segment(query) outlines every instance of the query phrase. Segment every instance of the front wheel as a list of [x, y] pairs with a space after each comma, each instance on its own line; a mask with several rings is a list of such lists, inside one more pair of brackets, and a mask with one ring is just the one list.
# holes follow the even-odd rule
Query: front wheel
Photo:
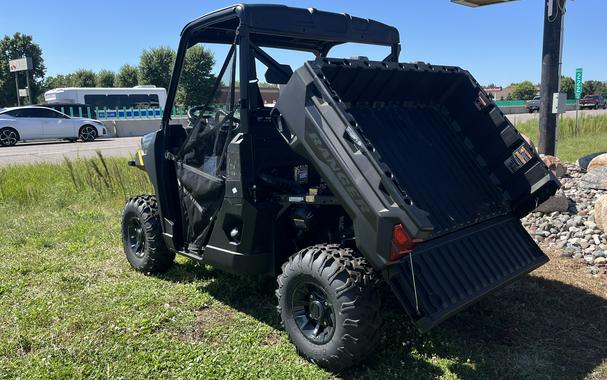
[[135, 270], [148, 274], [165, 272], [169, 269], [173, 262], [175, 257], [175, 253], [170, 251], [166, 246], [163, 239], [156, 199], [154, 196], [142, 195], [130, 199], [126, 204], [123, 210], [122, 217], [122, 236], [125, 253], [128, 261]]
[[88, 142], [93, 141], [96, 139], [97, 135], [97, 130], [94, 126], [90, 125], [85, 125], [80, 128], [79, 134], [79, 138], [84, 142]]
[[8, 127], [0, 129], [0, 144], [3, 146], [13, 146], [19, 141], [19, 137], [18, 133], [15, 129]]
[[376, 274], [363, 258], [355, 255], [353, 250], [336, 245], [321, 244], [304, 249], [292, 256], [282, 267], [282, 273], [278, 278], [278, 288], [276, 292], [278, 300], [278, 309], [283, 325], [292, 341], [301, 355], [320, 366], [333, 371], [339, 371], [355, 365], [374, 351], [381, 339], [381, 328], [382, 322], [380, 310], [381, 304]]

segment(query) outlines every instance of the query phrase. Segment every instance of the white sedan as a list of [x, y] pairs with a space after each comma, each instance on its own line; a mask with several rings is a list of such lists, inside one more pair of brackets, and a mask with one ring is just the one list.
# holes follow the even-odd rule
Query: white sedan
[[8, 108], [0, 111], [0, 145], [5, 146], [10, 146], [15, 145], [18, 141], [22, 141], [46, 139], [60, 139], [72, 141], [79, 139], [83, 141], [92, 141], [96, 138], [107, 134], [107, 131], [103, 123], [97, 120], [75, 117], [71, 117], [65, 114], [50, 108], [35, 106], [20, 107]]

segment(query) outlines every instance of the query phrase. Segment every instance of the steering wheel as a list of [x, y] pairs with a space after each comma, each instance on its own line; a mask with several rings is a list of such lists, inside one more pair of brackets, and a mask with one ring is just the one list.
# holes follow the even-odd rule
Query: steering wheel
[[226, 111], [220, 108], [217, 108], [215, 111], [215, 120], [219, 120], [223, 115], [224, 119], [227, 118], [228, 118], [239, 124], [240, 123], [240, 119], [236, 117], [235, 117], [233, 112], [229, 113]]
[[189, 123], [192, 127], [196, 125], [200, 122], [204, 122], [204, 118], [203, 117], [205, 110], [207, 110], [211, 107], [205, 106], [200, 105], [198, 106], [190, 107], [187, 111], [187, 115]]
[[187, 112], [188, 120], [191, 126], [195, 126], [200, 122], [206, 125], [209, 118], [207, 115], [205, 118], [204, 113], [207, 111], [215, 111], [214, 120], [217, 122], [223, 118], [229, 118], [237, 123], [240, 123], [240, 119], [233, 116], [233, 113], [229, 113], [224, 110], [220, 108], [216, 108], [212, 106], [195, 106], [188, 109]]

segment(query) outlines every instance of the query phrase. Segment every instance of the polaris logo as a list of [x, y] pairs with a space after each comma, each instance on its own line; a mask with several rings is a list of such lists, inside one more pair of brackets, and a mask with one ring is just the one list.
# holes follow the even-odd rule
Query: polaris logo
[[360, 193], [352, 183], [349, 178], [330, 151], [325, 147], [321, 138], [315, 133], [313, 132], [308, 134], [311, 141], [314, 145], [314, 147], [322, 161], [329, 167], [338, 179], [345, 190], [352, 199], [361, 212], [368, 213], [370, 210]]

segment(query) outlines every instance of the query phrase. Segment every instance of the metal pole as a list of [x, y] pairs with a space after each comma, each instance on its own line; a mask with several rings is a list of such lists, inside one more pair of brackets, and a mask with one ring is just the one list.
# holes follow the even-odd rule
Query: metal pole
[[545, 0], [544, 27], [541, 84], [540, 92], [541, 96], [540, 103], [539, 143], [538, 145], [540, 153], [554, 155], [556, 150], [557, 115], [552, 113], [552, 102], [553, 94], [559, 91], [560, 83], [560, 57], [562, 34], [562, 24], [564, 16], [565, 0]]
[[576, 136], [579, 132], [579, 99], [576, 99], [576, 119], [575, 130], [575, 134]]
[[19, 86], [18, 81], [18, 73], [16, 70], [15, 75], [16, 90], [17, 100], [17, 106], [20, 106]]
[[28, 100], [30, 105], [33, 104], [32, 101], [31, 97], [31, 93], [29, 77], [29, 70], [26, 70], [25, 73], [26, 78], [27, 92]]

